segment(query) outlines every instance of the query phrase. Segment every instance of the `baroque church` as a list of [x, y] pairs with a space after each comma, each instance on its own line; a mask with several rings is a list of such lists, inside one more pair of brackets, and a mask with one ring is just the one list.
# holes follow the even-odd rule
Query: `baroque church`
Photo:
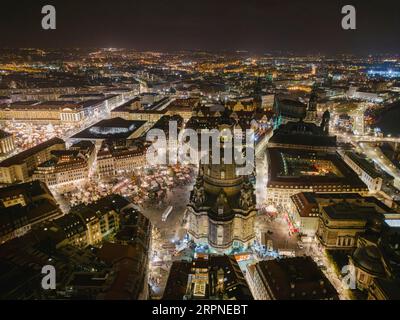
[[[201, 163], [199, 167], [199, 173], [192, 191], [187, 210], [189, 226], [188, 232], [190, 237], [196, 244], [203, 245], [208, 245], [211, 252], [220, 253], [231, 253], [233, 249], [239, 250], [244, 250], [252, 243], [255, 238], [254, 224], [256, 213], [256, 199], [253, 185], [250, 180], [250, 176], [239, 175], [238, 170], [240, 166], [233, 161], [225, 161], [225, 156], [223, 148], [223, 134], [220, 141], [220, 159], [219, 163]], [[218, 127], [221, 133], [225, 129], [233, 130], [236, 121], [229, 117], [221, 116]]]

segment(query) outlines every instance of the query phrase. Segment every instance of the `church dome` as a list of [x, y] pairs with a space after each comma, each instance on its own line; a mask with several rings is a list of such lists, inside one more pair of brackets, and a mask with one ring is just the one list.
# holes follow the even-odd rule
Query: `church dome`
[[385, 270], [382, 262], [381, 255], [379, 249], [375, 246], [366, 246], [364, 247], [360, 247], [355, 250], [352, 257], [354, 262], [357, 267], [370, 274], [376, 276], [385, 276]]

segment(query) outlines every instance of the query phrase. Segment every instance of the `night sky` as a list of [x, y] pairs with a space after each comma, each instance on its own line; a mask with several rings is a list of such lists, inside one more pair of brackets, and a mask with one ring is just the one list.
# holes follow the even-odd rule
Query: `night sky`
[[[130, 0], [65, 0], [61, 1], [21, 0], [1, 0], [0, 33], [0, 47], [125, 47], [140, 50], [154, 50], [169, 51], [185, 49], [218, 51], [225, 50], [246, 50], [258, 53], [282, 51], [291, 51], [295, 53], [352, 53], [359, 54], [382, 53], [400, 53], [400, 0], [394, 0], [254, 0], [146, 0], [142, 1]], [[357, 30], [344, 31], [341, 27], [341, 7], [346, 4], [353, 4], [357, 10]], [[57, 30], [41, 30], [41, 7], [46, 4], [55, 5], [57, 12]]]

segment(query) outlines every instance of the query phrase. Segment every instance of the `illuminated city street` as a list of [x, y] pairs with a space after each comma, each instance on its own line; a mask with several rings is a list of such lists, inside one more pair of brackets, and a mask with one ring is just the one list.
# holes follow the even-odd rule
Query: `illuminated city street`
[[395, 182], [394, 183], [397, 188], [400, 188], [400, 170], [388, 159], [386, 157], [380, 150], [380, 149], [368, 143], [361, 143], [359, 144], [365, 154], [375, 162], [379, 165], [378, 166], [391, 175], [395, 178]]

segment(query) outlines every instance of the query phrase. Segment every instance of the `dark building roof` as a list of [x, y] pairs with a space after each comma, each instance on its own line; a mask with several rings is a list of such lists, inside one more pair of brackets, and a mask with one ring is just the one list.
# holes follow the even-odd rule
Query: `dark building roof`
[[0, 109], [25, 109], [29, 108], [29, 109], [33, 108], [41, 102], [37, 100], [33, 100], [31, 101], [18, 101], [10, 103], [6, 103], [0, 104]]
[[102, 93], [75, 93], [73, 94], [66, 94], [60, 95], [60, 98], [71, 98], [69, 99], [83, 98], [92, 97], [103, 98], [106, 96]]
[[[221, 255], [211, 255], [205, 258], [197, 258], [190, 262], [184, 261], [177, 261], [173, 262], [164, 292], [163, 299], [170, 300], [181, 300], [185, 297], [190, 299], [195, 298], [193, 293], [194, 283], [189, 283], [190, 279], [190, 275], [196, 275], [196, 269], [202, 269], [208, 276], [204, 299], [212, 298], [216, 299], [224, 297], [225, 299], [252, 300], [252, 295], [241, 270], [238, 264], [233, 256]], [[219, 284], [218, 277], [219, 272], [223, 274], [223, 282], [224, 292], [218, 292], [217, 288]]]
[[[12, 230], [16, 230], [22, 227], [30, 224], [34, 224], [45, 218], [52, 218], [61, 214], [58, 206], [51, 193], [48, 189], [45, 183], [36, 180], [31, 182], [13, 185], [0, 189], [0, 235], [6, 235]], [[3, 201], [14, 198], [20, 198], [21, 194], [24, 199], [25, 205], [19, 203], [15, 205], [6, 207], [4, 206]]]
[[291, 99], [283, 97], [276, 97], [274, 105], [274, 110], [277, 115], [286, 117], [290, 118], [294, 118], [301, 119], [305, 118], [307, 109], [307, 105], [298, 100]]
[[87, 108], [99, 102], [99, 100], [93, 100], [81, 102], [72, 101], [60, 101], [45, 101], [41, 102], [37, 101], [19, 101], [9, 104], [1, 104], [0, 109], [14, 109], [19, 110], [17, 109], [28, 110], [51, 110], [74, 109]]
[[[307, 151], [294, 149], [278, 148], [268, 148], [267, 153], [269, 164], [269, 173], [268, 187], [279, 186], [300, 186], [304, 188], [333, 185], [347, 189], [361, 189], [358, 191], [367, 191], [367, 186], [363, 183], [355, 172], [336, 154]], [[339, 172], [339, 174], [311, 175], [305, 175], [301, 166], [297, 163], [300, 159], [311, 168], [314, 162], [318, 160], [331, 163]], [[288, 166], [288, 162], [292, 159], [297, 159], [292, 163]]]
[[395, 280], [389, 279], [379, 278], [375, 278], [374, 281], [374, 285], [379, 288], [379, 290], [383, 293], [387, 300], [400, 300], [400, 281], [399, 279]]
[[119, 112], [125, 111], [128, 112], [135, 112], [138, 110], [133, 110], [132, 108], [132, 104], [136, 102], [140, 102], [140, 98], [138, 97], [136, 97], [132, 99], [117, 107], [112, 110], [114, 112], [118, 111]]
[[311, 257], [299, 257], [276, 260], [261, 261], [255, 266], [259, 274], [260, 274], [265, 286], [270, 288], [272, 297], [277, 300], [307, 300], [338, 299], [338, 294], [333, 286], [318, 267]]
[[214, 110], [210, 107], [199, 106], [193, 109], [195, 115], [190, 118], [186, 124], [186, 128], [190, 128], [195, 130], [206, 129], [212, 129], [217, 128], [221, 125], [226, 125], [234, 127], [240, 126], [241, 130], [250, 129], [252, 120], [262, 119], [264, 115], [268, 115], [262, 111], [258, 110], [252, 111], [230, 111], [227, 107], [221, 106], [221, 110]]
[[88, 250], [82, 250], [73, 246], [67, 245], [56, 249], [56, 245], [51, 245], [51, 242], [45, 232], [38, 233], [34, 230], [21, 237], [14, 239], [0, 246], [0, 298], [16, 300], [25, 299], [44, 299], [49, 292], [41, 289], [40, 283], [42, 278], [40, 271], [43, 266], [49, 264], [53, 265], [57, 271], [57, 283], [59, 290], [63, 289], [63, 285], [73, 271], [90, 270], [104, 267], [100, 264], [95, 255]]
[[153, 125], [151, 129], [158, 129], [164, 131], [168, 138], [169, 132], [169, 128], [170, 122], [176, 122], [177, 124], [177, 126], [178, 134], [183, 124], [183, 119], [182, 117], [178, 115], [174, 115], [170, 116], [168, 115], [164, 115]]
[[30, 284], [33, 286], [38, 286], [40, 283], [40, 273], [28, 266], [17, 265], [8, 261], [4, 260], [0, 258], [0, 273], [1, 271], [0, 280], [0, 299], [11, 300], [17, 297], [20, 299], [31, 299], [32, 295], [27, 288], [26, 283]]
[[[40, 291], [41, 270], [42, 266], [50, 263], [57, 269], [57, 288], [62, 292], [66, 286], [72, 286], [73, 292], [67, 290], [68, 297], [91, 299], [138, 299], [142, 290], [147, 284], [145, 279], [148, 263], [148, 241], [141, 243], [136, 242], [132, 245], [127, 245], [116, 243], [104, 243], [101, 249], [90, 247], [83, 250], [65, 243], [65, 239], [86, 230], [86, 226], [77, 214], [71, 213], [34, 228], [23, 236], [12, 240], [0, 246], [0, 298], [4, 297], [14, 299], [28, 298], [32, 296], [37, 299], [45, 292]], [[99, 201], [95, 203], [96, 210], [104, 205], [126, 208], [127, 200], [117, 195], [112, 195], [103, 201]], [[139, 215], [133, 215], [129, 208], [121, 214], [123, 222], [122, 227], [142, 223], [144, 219]], [[152, 236], [148, 231], [146, 235], [148, 239]], [[98, 280], [98, 277], [103, 277], [105, 281]], [[149, 231], [152, 227], [148, 221]], [[90, 286], [90, 291], [85, 289]]]
[[312, 217], [317, 215], [318, 216], [319, 211], [318, 204], [314, 197], [310, 196], [313, 193], [304, 192], [302, 192], [291, 196], [291, 198], [295, 205], [297, 209], [300, 216], [303, 217]]
[[340, 202], [324, 207], [323, 209], [330, 218], [334, 220], [338, 219], [339, 220], [352, 220], [352, 219], [368, 221], [374, 219], [382, 220], [384, 216], [380, 213], [372, 206], [360, 205], [354, 203], [344, 202]]
[[113, 269], [116, 274], [115, 278], [110, 286], [102, 292], [99, 298], [109, 300], [137, 300], [142, 290], [146, 284], [144, 280], [147, 266], [147, 252], [140, 247], [136, 246], [105, 242], [98, 252], [98, 256], [100, 260], [112, 265]]
[[299, 212], [300, 216], [305, 217], [309, 217], [309, 216], [319, 212], [318, 205], [319, 200], [325, 200], [329, 202], [339, 201], [343, 202], [347, 201], [351, 201], [356, 204], [358, 203], [362, 203], [367, 206], [379, 208], [382, 212], [387, 213], [395, 213], [395, 210], [391, 209], [378, 199], [374, 197], [366, 197], [361, 195], [357, 193], [323, 193], [305, 192], [301, 192], [291, 196], [291, 198]]
[[336, 147], [336, 136], [329, 136], [324, 133], [322, 128], [318, 126], [313, 123], [308, 123], [301, 121], [297, 122], [289, 122], [286, 124], [281, 125], [278, 129], [274, 131], [274, 134], [269, 141], [269, 143], [282, 144], [298, 145], [299, 149], [303, 145], [309, 146], [322, 147], [329, 147], [333, 148]]
[[53, 221], [53, 223], [63, 231], [65, 238], [69, 238], [77, 234], [81, 234], [83, 232], [87, 230], [87, 229], [86, 225], [80, 216], [76, 214], [70, 213], [72, 214], [67, 214]]
[[146, 121], [132, 120], [126, 120], [119, 117], [114, 118], [102, 120], [88, 128], [72, 136], [72, 138], [77, 139], [126, 139], [130, 137], [135, 131], [146, 123]]
[[376, 246], [364, 246], [356, 248], [352, 256], [353, 261], [356, 266], [369, 274], [379, 277], [385, 277], [385, 271], [384, 262], [382, 258], [381, 254], [379, 250]]
[[137, 210], [133, 208], [126, 208], [122, 210], [119, 218], [121, 226], [115, 237], [116, 241], [121, 241], [125, 243], [133, 244], [135, 243], [143, 246], [146, 251], [149, 244], [151, 232], [151, 225], [150, 220]]
[[212, 255], [209, 257], [210, 279], [211, 286], [210, 287], [212, 297], [218, 294], [214, 291], [217, 285], [216, 273], [222, 269], [224, 272], [224, 285], [225, 293], [229, 299], [246, 300], [252, 300], [253, 298], [249, 288], [242, 272], [234, 256], [220, 255]]
[[346, 155], [359, 167], [364, 171], [372, 178], [377, 178], [382, 176], [376, 171], [374, 164], [370, 162], [366, 159], [352, 152], [346, 152]]
[[188, 277], [191, 271], [192, 262], [184, 261], [174, 261], [171, 266], [168, 278], [164, 292], [163, 299], [168, 300], [182, 300], [186, 292], [188, 281]]
[[106, 286], [107, 278], [109, 275], [105, 270], [103, 271], [98, 273], [88, 272], [80, 272], [74, 273], [68, 283], [68, 286], [71, 286], [75, 288], [84, 287], [101, 287]]
[[0, 219], [0, 235], [5, 235], [11, 230], [17, 230], [23, 226], [38, 222], [43, 219], [48, 218], [61, 213], [56, 203], [47, 199], [38, 199], [38, 200], [28, 203], [25, 207], [20, 204], [4, 208], [1, 208]]
[[0, 199], [3, 199], [7, 197], [19, 196], [19, 195], [23, 194], [26, 199], [31, 199], [38, 196], [47, 194], [51, 195], [51, 193], [47, 187], [46, 184], [38, 180], [33, 181], [19, 184], [14, 184], [0, 189]]
[[90, 150], [95, 148], [95, 145], [90, 141], [83, 140], [78, 142], [77, 142], [72, 145], [71, 145], [70, 149], [88, 149]]

